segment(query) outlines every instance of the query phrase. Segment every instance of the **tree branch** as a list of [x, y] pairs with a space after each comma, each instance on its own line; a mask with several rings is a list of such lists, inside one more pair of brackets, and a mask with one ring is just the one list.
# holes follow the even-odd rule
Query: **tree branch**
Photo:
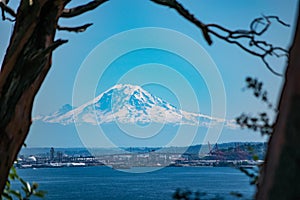
[[[274, 46], [266, 41], [260, 40], [256, 38], [265, 33], [269, 28], [271, 24], [271, 20], [274, 20], [284, 26], [290, 26], [281, 20], [276, 16], [263, 16], [255, 19], [251, 22], [249, 30], [235, 30], [233, 31], [226, 28], [217, 24], [205, 24], [196, 18], [176, 0], [150, 0], [156, 3], [162, 5], [167, 6], [174, 9], [183, 17], [201, 29], [203, 35], [208, 44], [212, 44], [211, 35], [213, 35], [220, 39], [232, 44], [236, 45], [248, 53], [255, 56], [260, 58], [268, 69], [274, 74], [278, 76], [283, 76], [271, 68], [270, 64], [266, 61], [266, 57], [269, 56], [281, 57], [284, 56], [288, 57], [288, 51], [285, 49], [280, 47]], [[261, 30], [258, 28], [262, 26]]]
[[209, 36], [207, 28], [205, 24], [204, 24], [196, 18], [186, 9], [179, 3], [175, 0], [150, 0], [158, 4], [162, 5], [167, 6], [174, 9], [182, 16], [202, 30], [202, 33], [205, 39], [210, 46], [212, 43], [211, 37]]
[[88, 23], [81, 26], [73, 27], [71, 27], [57, 26], [57, 30], [62, 31], [76, 32], [77, 33], [86, 31], [86, 29], [92, 25], [93, 25], [92, 23]]
[[8, 6], [7, 5], [7, 1], [3, 0], [0, 0], [0, 6], [2, 14], [2, 18], [3, 22], [5, 20], [14, 21], [14, 19], [7, 18], [5, 15], [5, 13], [7, 13], [11, 15], [11, 16], [15, 18], [16, 16], [16, 14], [13, 9]]
[[36, 52], [31, 56], [30, 55], [30, 60], [36, 60], [36, 59], [45, 57], [46, 55], [52, 52], [57, 48], [62, 45], [68, 42], [68, 40], [65, 40], [59, 39], [55, 41], [52, 44], [46, 48], [42, 50], [40, 50]]
[[80, 5], [80, 6], [68, 9], [64, 9], [63, 13], [62, 13], [61, 17], [66, 18], [71, 18], [80, 15], [84, 13], [92, 10], [96, 8], [107, 1], [109, 0], [94, 0], [84, 5]]

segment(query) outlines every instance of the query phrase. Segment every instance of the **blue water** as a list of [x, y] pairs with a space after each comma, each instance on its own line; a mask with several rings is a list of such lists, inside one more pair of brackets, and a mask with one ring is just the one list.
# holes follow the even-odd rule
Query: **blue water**
[[254, 187], [249, 185], [249, 178], [236, 169], [230, 168], [196, 167], [186, 167], [182, 168], [171, 167], [148, 173], [128, 173], [119, 171], [106, 167], [80, 167], [76, 168], [60, 168], [20, 169], [18, 171], [19, 175], [29, 182], [33, 181], [39, 183], [40, 189], [48, 191], [45, 200], [90, 200], [94, 199], [113, 200], [134, 200], [143, 199], [147, 200], [172, 199], [172, 195], [178, 187], [195, 191], [205, 192], [209, 194], [207, 197], [213, 197], [218, 195], [227, 199], [237, 199], [229, 194], [231, 191], [242, 193], [245, 197], [250, 199], [253, 195], [254, 191]]

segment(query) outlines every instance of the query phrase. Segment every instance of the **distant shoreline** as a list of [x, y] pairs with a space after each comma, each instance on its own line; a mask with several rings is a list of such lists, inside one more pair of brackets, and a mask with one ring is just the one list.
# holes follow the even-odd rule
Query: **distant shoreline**
[[242, 167], [240, 166], [251, 167], [262, 163], [264, 158], [267, 146], [266, 143], [224, 143], [226, 144], [204, 145], [198, 145], [187, 147], [168, 147], [160, 149], [159, 148], [141, 147], [131, 147], [123, 149], [112, 148], [108, 149], [104, 149], [102, 148], [89, 150], [82, 148], [78, 149], [74, 148], [57, 149], [53, 148], [45, 149], [27, 149], [28, 154], [24, 154], [20, 153], [18, 157], [17, 166], [19, 168], [49, 168], [72, 167], [103, 166], [102, 165], [110, 166], [117, 169], [125, 169], [135, 167], [165, 167], [169, 166], [178, 167], [199, 167], [203, 166], [222, 167]]

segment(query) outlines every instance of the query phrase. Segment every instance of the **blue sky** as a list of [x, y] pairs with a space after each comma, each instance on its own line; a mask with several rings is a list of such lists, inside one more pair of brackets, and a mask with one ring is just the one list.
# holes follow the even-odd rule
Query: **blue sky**
[[[57, 38], [69, 39], [68, 43], [56, 50], [53, 57], [53, 66], [35, 100], [33, 116], [40, 114], [48, 114], [57, 110], [64, 104], [72, 104], [74, 85], [77, 74], [83, 63], [93, 49], [102, 42], [114, 35], [122, 32], [138, 28], [151, 27], [165, 28], [180, 32], [191, 38], [203, 47], [216, 65], [224, 82], [226, 97], [226, 119], [233, 119], [242, 112], [256, 113], [262, 110], [267, 110], [266, 106], [255, 98], [248, 92], [242, 92], [245, 76], [252, 76], [263, 80], [272, 101], [276, 104], [283, 78], [276, 77], [268, 71], [260, 60], [242, 51], [237, 47], [226, 43], [213, 37], [213, 46], [208, 46], [204, 40], [198, 28], [181, 17], [175, 11], [165, 7], [157, 5], [147, 0], [111, 0], [94, 11], [72, 19], [59, 20], [61, 25], [79, 25], [89, 22], [95, 23], [86, 32], [78, 34], [58, 31]], [[278, 0], [245, 0], [241, 1], [235, 0], [221, 1], [217, 0], [201, 1], [180, 0], [182, 4], [205, 23], [217, 23], [232, 29], [248, 28], [252, 19], [263, 15], [276, 15], [293, 27], [288, 28], [274, 24], [266, 36], [269, 41], [284, 47], [289, 46], [293, 31], [297, 1], [293, 0], [282, 1]], [[154, 49], [144, 49], [131, 52], [119, 58], [112, 63], [97, 86], [96, 94], [103, 92], [110, 87], [132, 68], [143, 64], [156, 63], [170, 66], [189, 81], [196, 94], [201, 112], [207, 114], [211, 113], [211, 101], [209, 91], [203, 77], [199, 76], [187, 61], [172, 53]], [[192, 111], [193, 107], [189, 105], [189, 96], [185, 98], [186, 105], [180, 105], [176, 95], [167, 87], [151, 84], [147, 84], [144, 88], [177, 106], [184, 106], [188, 111]], [[2, 61], [12, 28], [11, 23], [0, 21], [0, 58]], [[225, 135], [221, 137], [220, 141], [242, 141], [252, 140], [257, 141], [261, 140], [259, 134], [254, 134], [247, 131], [236, 131], [233, 137]], [[166, 74], [153, 70], [143, 76], [164, 78]], [[44, 130], [37, 126], [31, 129], [30, 135], [36, 135]], [[41, 142], [46, 138], [30, 136], [36, 143]], [[83, 1], [76, 0], [69, 5], [77, 5]], [[275, 69], [282, 71], [285, 67], [279, 66]], [[179, 87], [178, 82], [174, 79], [174, 86]], [[281, 63], [274, 63], [280, 65]]]

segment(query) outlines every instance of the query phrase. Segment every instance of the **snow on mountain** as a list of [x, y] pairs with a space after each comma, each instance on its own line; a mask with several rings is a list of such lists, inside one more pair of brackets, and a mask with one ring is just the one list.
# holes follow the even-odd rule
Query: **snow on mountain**
[[55, 119], [61, 116], [74, 109], [76, 107], [74, 107], [69, 104], [66, 104], [63, 106], [57, 111], [53, 113], [48, 116], [42, 116], [40, 115], [35, 117], [34, 120], [39, 120], [47, 122], [51, 122], [56, 120]]
[[96, 125], [96, 124], [109, 123], [115, 121], [122, 123], [127, 123], [131, 124], [136, 123], [145, 124], [153, 122], [158, 123], [176, 124], [199, 125], [208, 126], [214, 123], [219, 123], [225, 120], [212, 118], [205, 115], [187, 112], [179, 109], [167, 102], [151, 94], [139, 86], [137, 86], [126, 84], [119, 84], [109, 89], [98, 96], [94, 99], [76, 108], [66, 104], [62, 109], [48, 116], [40, 117], [35, 119], [50, 123], [57, 123], [65, 125], [74, 123], [74, 119], [78, 123], [86, 123]]

